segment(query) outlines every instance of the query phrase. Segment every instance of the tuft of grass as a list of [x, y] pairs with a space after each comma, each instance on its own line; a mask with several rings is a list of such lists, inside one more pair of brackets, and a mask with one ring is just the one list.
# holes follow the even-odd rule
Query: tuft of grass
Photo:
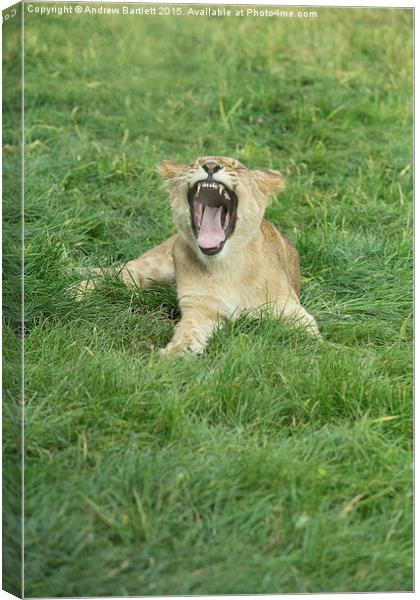
[[[248, 19], [76, 16], [25, 16], [25, 511], [25, 595], [29, 597], [398, 591], [412, 590], [412, 104], [412, 10], [317, 8], [318, 19]], [[174, 233], [168, 203], [155, 169], [160, 160], [170, 158], [187, 161], [202, 153], [234, 155], [251, 167], [280, 168], [287, 177], [287, 189], [269, 206], [268, 217], [295, 242], [302, 259], [303, 303], [317, 318], [326, 342], [318, 345], [297, 330], [267, 318], [252, 320], [246, 316], [216, 332], [202, 360], [159, 361], [156, 350], [168, 342], [178, 315], [174, 288], [158, 285], [149, 290], [128, 290], [112, 275], [105, 277], [100, 289], [78, 303], [73, 296], [81, 271], [96, 266], [119, 266]], [[8, 294], [8, 334], [13, 338], [21, 330], [18, 299]], [[4, 215], [10, 226], [19, 222], [14, 201]], [[5, 139], [11, 153], [17, 150], [17, 141], [6, 127]], [[7, 264], [14, 269], [13, 251]]]

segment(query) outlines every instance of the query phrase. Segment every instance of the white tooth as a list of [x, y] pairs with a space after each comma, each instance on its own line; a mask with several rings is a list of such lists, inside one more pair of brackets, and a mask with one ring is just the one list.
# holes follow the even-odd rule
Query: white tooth
[[228, 211], [225, 218], [224, 229], [227, 229], [228, 225], [229, 225], [230, 217], [229, 213]]

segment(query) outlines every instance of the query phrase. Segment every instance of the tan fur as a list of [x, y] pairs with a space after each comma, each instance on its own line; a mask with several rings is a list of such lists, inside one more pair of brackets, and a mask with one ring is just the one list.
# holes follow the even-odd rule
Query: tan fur
[[[283, 177], [276, 171], [249, 170], [236, 160], [225, 157], [201, 157], [189, 166], [166, 160], [159, 167], [168, 191], [174, 222], [178, 232], [160, 245], [127, 264], [121, 274], [127, 285], [148, 286], [152, 280], [170, 281], [175, 280], [182, 317], [169, 344], [161, 351], [164, 357], [187, 353], [201, 354], [213, 330], [228, 320], [237, 318], [244, 311], [254, 314], [269, 310], [273, 316], [297, 321], [310, 333], [320, 337], [315, 320], [300, 304], [300, 270], [298, 253], [289, 241], [269, 222], [263, 218], [269, 198], [283, 188]], [[214, 175], [214, 179], [229, 186], [237, 194], [238, 202], [236, 227], [218, 255], [206, 256], [199, 248], [192, 227], [187, 194], [189, 187], [206, 175], [201, 166], [211, 159], [223, 168]]]

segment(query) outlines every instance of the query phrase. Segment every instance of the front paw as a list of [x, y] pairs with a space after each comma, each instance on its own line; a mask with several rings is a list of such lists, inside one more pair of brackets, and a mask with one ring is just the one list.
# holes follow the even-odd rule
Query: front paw
[[175, 342], [171, 342], [164, 348], [159, 351], [160, 358], [169, 359], [184, 356], [195, 356], [197, 357], [202, 355], [204, 351], [204, 347], [197, 342], [193, 341], [179, 341]]
[[90, 280], [85, 280], [81, 282], [74, 287], [73, 293], [74, 297], [77, 301], [81, 301], [96, 288], [95, 283], [93, 279], [88, 279]]

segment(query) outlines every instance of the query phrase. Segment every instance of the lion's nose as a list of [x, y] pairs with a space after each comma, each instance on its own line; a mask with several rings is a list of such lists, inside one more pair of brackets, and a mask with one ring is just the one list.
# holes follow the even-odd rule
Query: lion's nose
[[207, 162], [203, 163], [202, 167], [205, 171], [207, 174], [212, 175], [221, 169], [222, 167], [219, 165], [214, 161], [205, 161]]

